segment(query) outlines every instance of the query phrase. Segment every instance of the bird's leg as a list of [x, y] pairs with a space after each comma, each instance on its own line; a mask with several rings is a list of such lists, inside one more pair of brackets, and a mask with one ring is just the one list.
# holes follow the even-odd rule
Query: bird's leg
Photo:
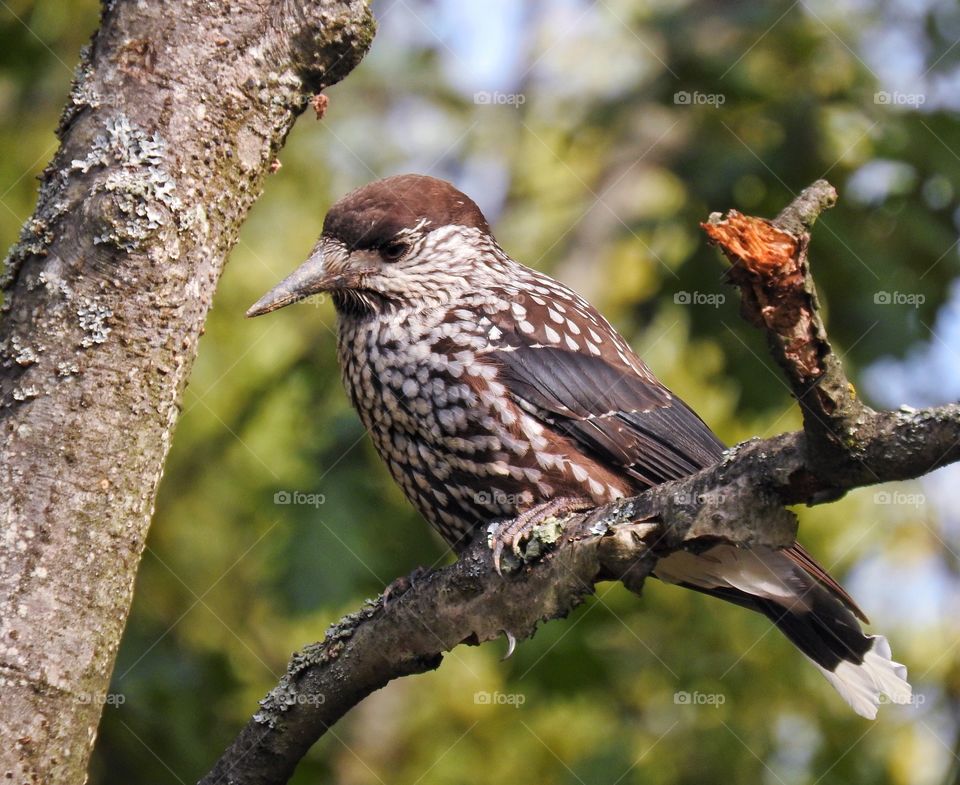
[[387, 585], [383, 592], [383, 607], [385, 611], [393, 598], [398, 598], [404, 594], [417, 583], [416, 582], [426, 574], [428, 570], [422, 566], [418, 566], [408, 575], [397, 578]]
[[508, 547], [518, 558], [522, 558], [520, 547], [524, 541], [530, 537], [534, 529], [548, 518], [592, 508], [597, 505], [593, 501], [582, 497], [570, 497], [565, 496], [554, 498], [526, 510], [513, 519], [503, 522], [494, 522], [487, 527], [488, 545], [492, 548], [494, 566], [498, 575], [502, 575], [500, 562], [504, 549]]

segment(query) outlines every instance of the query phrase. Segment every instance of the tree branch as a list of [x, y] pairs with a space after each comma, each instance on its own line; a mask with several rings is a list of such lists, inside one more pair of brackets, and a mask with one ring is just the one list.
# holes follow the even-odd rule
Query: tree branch
[[819, 180], [806, 189], [772, 221], [745, 216], [733, 209], [722, 217], [715, 213], [702, 226], [711, 240], [721, 248], [731, 263], [726, 277], [741, 290], [741, 313], [748, 322], [765, 330], [772, 354], [782, 369], [803, 412], [805, 432], [816, 442], [824, 460], [833, 458], [832, 446], [842, 447], [845, 437], [870, 410], [857, 398], [836, 354], [832, 351], [820, 313], [818, 297], [808, 264], [808, 250], [811, 228], [821, 213], [836, 204], [837, 192], [827, 181]]
[[687, 478], [657, 486], [636, 497], [562, 520], [544, 521], [524, 548], [523, 562], [513, 560], [504, 578], [495, 575], [487, 542], [478, 539], [453, 565], [428, 573], [385, 609], [382, 597], [330, 627], [324, 640], [295, 653], [284, 676], [202, 783], [285, 783], [308, 748], [356, 703], [394, 678], [438, 668], [444, 653], [463, 643], [476, 644], [502, 636], [529, 637], [543, 621], [565, 617], [602, 580], [616, 580], [638, 593], [659, 556], [703, 540], [781, 547], [794, 542], [797, 520], [785, 505], [831, 501], [851, 489], [880, 482], [913, 478], [960, 459], [960, 403], [932, 409], [876, 413], [858, 402], [827, 339], [807, 261], [811, 225], [820, 213], [835, 202], [836, 192], [821, 180], [806, 190], [773, 222], [729, 212], [724, 218], [714, 214], [704, 228], [732, 262], [728, 277], [741, 289], [744, 317], [767, 332], [772, 349], [804, 411], [804, 431], [741, 444], [727, 451], [719, 463]]
[[289, 130], [315, 93], [343, 78], [363, 57], [373, 37], [373, 20], [364, 0], [244, 0], [205, 4], [172, 0], [163, 3], [104, 2], [100, 29], [83, 53], [58, 131], [62, 146], [43, 174], [37, 208], [5, 260], [0, 315], [0, 647], [0, 773], [10, 782], [77, 783], [86, 780], [86, 766], [133, 593], [133, 586], [181, 396], [222, 266]]

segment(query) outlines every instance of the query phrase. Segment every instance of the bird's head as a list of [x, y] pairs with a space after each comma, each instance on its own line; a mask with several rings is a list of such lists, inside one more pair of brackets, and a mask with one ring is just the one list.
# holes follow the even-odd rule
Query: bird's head
[[259, 316], [320, 292], [330, 292], [340, 313], [377, 312], [391, 305], [415, 305], [436, 302], [469, 286], [468, 275], [492, 240], [487, 222], [475, 202], [445, 181], [427, 176], [408, 174], [381, 179], [354, 191], [336, 202], [326, 215], [321, 236], [308, 260], [249, 309], [246, 316]]

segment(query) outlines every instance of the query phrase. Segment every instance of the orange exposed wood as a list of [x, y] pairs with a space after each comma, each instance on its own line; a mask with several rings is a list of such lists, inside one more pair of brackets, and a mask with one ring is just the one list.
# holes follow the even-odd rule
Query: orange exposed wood
[[792, 235], [779, 229], [767, 220], [744, 215], [736, 210], [730, 210], [722, 221], [715, 223], [701, 223], [702, 227], [712, 241], [720, 246], [733, 261], [739, 261], [751, 272], [758, 275], [769, 276], [777, 272], [791, 272], [796, 271], [797, 241]]

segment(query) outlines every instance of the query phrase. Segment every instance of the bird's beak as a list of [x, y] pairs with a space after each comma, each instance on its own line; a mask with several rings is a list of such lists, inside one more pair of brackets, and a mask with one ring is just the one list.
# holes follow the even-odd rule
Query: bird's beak
[[247, 318], [262, 315], [307, 298], [316, 293], [341, 288], [345, 282], [344, 275], [333, 273], [329, 268], [328, 259], [330, 255], [321, 242], [308, 259], [292, 273], [250, 307], [246, 313]]

